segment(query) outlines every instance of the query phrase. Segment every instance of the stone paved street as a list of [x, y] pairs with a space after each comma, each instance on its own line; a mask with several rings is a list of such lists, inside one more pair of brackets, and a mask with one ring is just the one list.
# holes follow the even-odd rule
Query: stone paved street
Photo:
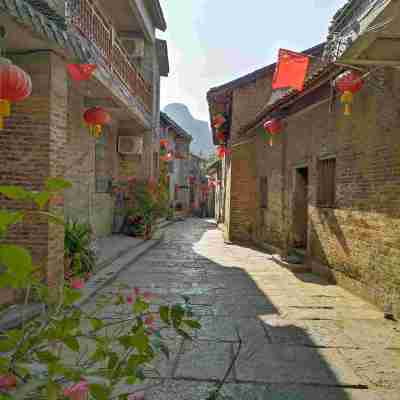
[[244, 345], [224, 390], [227, 399], [315, 400], [400, 400], [400, 328], [398, 324], [384, 320], [382, 312], [340, 288], [329, 284], [320, 278], [308, 273], [296, 274], [275, 263], [269, 254], [248, 248], [224, 244], [222, 234], [210, 220], [190, 219], [168, 227], [163, 242], [121, 273], [116, 281], [103, 292], [109, 292], [122, 283], [154, 292], [164, 301], [172, 302], [179, 301], [181, 295], [189, 295], [196, 315], [201, 319], [202, 326], [193, 343], [171, 339], [172, 356], [170, 361], [160, 360], [158, 364], [163, 380], [149, 381], [145, 400], [205, 400], [208, 391], [217, 380], [222, 379], [238, 347], [238, 333]]

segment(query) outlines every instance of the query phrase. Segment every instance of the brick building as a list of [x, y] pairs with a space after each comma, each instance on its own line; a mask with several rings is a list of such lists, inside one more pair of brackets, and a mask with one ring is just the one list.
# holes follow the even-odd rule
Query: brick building
[[[115, 4], [107, 0], [12, 0], [0, 2], [0, 26], [4, 27], [7, 34], [4, 44], [3, 55], [30, 74], [33, 86], [33, 93], [26, 101], [13, 105], [12, 116], [6, 119], [4, 129], [0, 131], [0, 155], [2, 162], [0, 173], [0, 183], [21, 185], [40, 191], [47, 176], [61, 176], [72, 182], [72, 188], [65, 193], [64, 205], [57, 210], [67, 217], [89, 222], [96, 236], [105, 236], [112, 232], [114, 206], [115, 200], [111, 193], [111, 178], [119, 176], [134, 176], [138, 179], [147, 179], [158, 174], [153, 160], [158, 157], [159, 96], [160, 76], [167, 76], [169, 67], [166, 43], [155, 37], [156, 28], [165, 31], [166, 25], [158, 0], [127, 0]], [[36, 220], [29, 224], [18, 225], [8, 239], [32, 249], [35, 263], [43, 265], [50, 284], [56, 284], [62, 275], [64, 248], [64, 232], [62, 227], [50, 225], [46, 221]], [[102, 137], [98, 141], [89, 134], [83, 120], [85, 109], [99, 105], [111, 114], [112, 122], [104, 128]], [[75, 82], [66, 70], [69, 63], [96, 64], [92, 79], [86, 82]], [[21, 207], [2, 198], [1, 205], [7, 207]], [[13, 300], [2, 294], [0, 302]]]
[[[224, 161], [226, 195], [224, 228], [226, 237], [234, 241], [249, 241], [287, 256], [293, 254], [304, 257], [307, 264], [314, 272], [322, 274], [378, 305], [393, 308], [396, 315], [400, 315], [400, 213], [400, 139], [398, 133], [400, 122], [400, 85], [398, 33], [399, 20], [396, 2], [375, 2], [351, 1], [335, 15], [326, 46], [311, 49], [324, 56], [311, 68], [303, 91], [283, 90], [271, 93], [272, 66], [211, 91], [208, 95], [211, 114], [224, 111], [230, 119], [230, 136], [229, 143], [232, 153]], [[359, 70], [364, 77], [364, 87], [356, 96], [351, 117], [344, 116], [339, 97], [332, 89], [332, 80], [349, 68]], [[279, 118], [284, 128], [274, 139], [273, 147], [269, 146], [263, 123], [272, 118]]]
[[189, 182], [190, 170], [190, 144], [192, 140], [191, 136], [171, 118], [166, 113], [162, 112], [160, 114], [160, 139], [166, 139], [168, 143], [167, 146], [172, 158], [168, 161], [169, 190], [171, 205], [174, 207], [181, 205], [183, 210], [188, 211], [190, 208], [190, 186]]

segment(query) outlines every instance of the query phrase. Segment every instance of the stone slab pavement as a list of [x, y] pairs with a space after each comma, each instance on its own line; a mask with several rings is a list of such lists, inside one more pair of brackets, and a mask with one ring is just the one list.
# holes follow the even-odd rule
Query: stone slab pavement
[[[233, 357], [237, 356], [239, 337], [243, 345], [223, 391], [224, 399], [273, 400], [400, 400], [400, 327], [398, 323], [385, 320], [381, 311], [341, 288], [330, 284], [321, 278], [305, 272], [293, 272], [279, 265], [270, 254], [249, 248], [225, 244], [221, 233], [211, 220], [188, 219], [167, 227], [163, 241], [127, 267], [110, 283], [100, 291], [99, 295], [117, 290], [120, 284], [152, 291], [164, 302], [177, 302], [182, 295], [189, 296], [195, 313], [202, 325], [193, 342], [171, 338], [172, 357], [169, 361], [161, 359], [156, 363], [161, 375], [148, 380], [145, 385], [146, 400], [206, 400], [209, 392], [225, 374]], [[90, 300], [85, 307], [92, 306]]]

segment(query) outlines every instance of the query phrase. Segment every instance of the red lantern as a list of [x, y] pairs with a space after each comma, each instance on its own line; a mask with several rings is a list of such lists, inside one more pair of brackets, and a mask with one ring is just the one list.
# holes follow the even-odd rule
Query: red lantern
[[225, 142], [225, 132], [221, 131], [217, 131], [216, 135], [218, 140], [220, 143], [223, 142], [221, 143]]
[[107, 124], [111, 122], [111, 116], [107, 111], [100, 107], [94, 107], [87, 110], [84, 114], [84, 119], [89, 128], [90, 134], [97, 138], [101, 137], [102, 126]]
[[337, 77], [334, 83], [335, 87], [338, 91], [342, 93], [341, 99], [341, 103], [345, 105], [344, 115], [348, 116], [351, 115], [351, 105], [353, 102], [353, 95], [359, 91], [360, 91], [364, 84], [361, 73], [354, 71], [346, 71]]
[[280, 133], [282, 130], [282, 124], [280, 120], [276, 119], [272, 119], [264, 123], [264, 127], [265, 131], [271, 135], [270, 142], [270, 146], [274, 145], [273, 144], [273, 136]]
[[223, 125], [225, 124], [226, 120], [226, 119], [223, 114], [217, 114], [213, 119], [213, 124], [214, 128], [218, 129]]
[[217, 149], [217, 155], [221, 160], [225, 157], [230, 154], [230, 150], [225, 146], [223, 145], [219, 145]]
[[0, 58], [0, 129], [3, 129], [3, 117], [9, 117], [11, 113], [11, 102], [18, 102], [23, 100], [30, 96], [32, 91], [32, 84], [30, 76], [25, 71], [13, 64], [7, 59]]
[[93, 73], [97, 67], [95, 64], [67, 64], [67, 69], [72, 79], [76, 81], [86, 81], [90, 79]]

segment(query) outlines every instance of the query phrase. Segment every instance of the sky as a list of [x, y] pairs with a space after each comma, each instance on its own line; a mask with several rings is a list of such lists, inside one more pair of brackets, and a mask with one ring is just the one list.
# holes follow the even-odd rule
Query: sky
[[186, 104], [195, 118], [205, 120], [209, 119], [206, 93], [211, 87], [218, 86], [276, 61], [279, 47], [297, 51], [307, 49], [325, 40], [330, 21], [335, 13], [348, 0], [171, 0], [160, 0], [168, 26], [167, 32], [158, 32], [157, 37], [167, 40], [168, 44], [170, 67], [171, 71], [168, 78], [162, 78], [161, 89], [161, 107], [164, 108], [167, 104], [176, 102]]

